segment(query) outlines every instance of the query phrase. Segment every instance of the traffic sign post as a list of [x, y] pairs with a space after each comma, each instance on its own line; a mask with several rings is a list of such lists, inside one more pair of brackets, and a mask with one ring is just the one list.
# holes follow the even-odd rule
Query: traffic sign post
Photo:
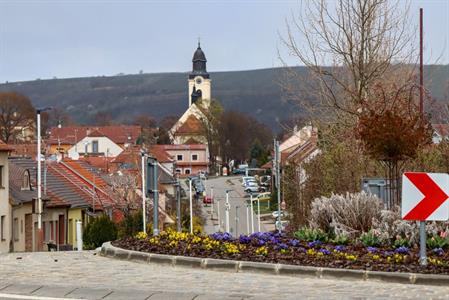
[[402, 204], [401, 211], [402, 219], [420, 221], [420, 261], [421, 265], [427, 265], [426, 246], [426, 238], [425, 221], [445, 221], [449, 219], [449, 189], [449, 174], [439, 173], [409, 172], [404, 172], [402, 179]]

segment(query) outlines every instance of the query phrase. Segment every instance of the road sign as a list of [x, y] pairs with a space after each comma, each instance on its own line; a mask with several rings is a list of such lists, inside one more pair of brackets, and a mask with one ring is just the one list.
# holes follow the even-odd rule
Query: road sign
[[427, 220], [436, 221], [444, 221], [449, 219], [449, 175], [442, 173], [404, 172], [402, 179], [402, 219], [407, 220], [416, 220], [423, 221]]

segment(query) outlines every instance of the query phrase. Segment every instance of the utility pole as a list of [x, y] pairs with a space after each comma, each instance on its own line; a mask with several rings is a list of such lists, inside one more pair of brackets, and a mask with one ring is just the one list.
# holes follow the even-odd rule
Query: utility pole
[[238, 235], [238, 230], [239, 222], [239, 218], [238, 214], [240, 206], [236, 206], [235, 209], [235, 235], [237, 239]]
[[189, 198], [190, 216], [190, 233], [193, 234], [193, 210], [192, 193], [192, 180], [193, 179], [189, 178]]
[[149, 188], [152, 188], [151, 191], [153, 194], [153, 236], [157, 236], [159, 234], [158, 219], [158, 183], [157, 172], [158, 162], [156, 158], [152, 157], [148, 157], [148, 165], [150, 165], [152, 169], [149, 170], [147, 175]]
[[253, 202], [253, 198], [252, 194], [250, 194], [251, 216], [251, 233], [254, 233], [254, 215]]
[[145, 168], [146, 164], [145, 159], [145, 153], [143, 149], [141, 149], [141, 164], [142, 172], [141, 176], [142, 184], [142, 212], [143, 228], [143, 232], [147, 233], [146, 232], [146, 198], [145, 173]]
[[246, 215], [247, 231], [248, 236], [250, 234], [249, 215], [249, 211], [250, 205], [247, 201], [246, 206]]
[[182, 231], [181, 222], [181, 203], [180, 199], [181, 193], [179, 180], [177, 177], [176, 188], [176, 195], [177, 215], [177, 231], [180, 232]]
[[282, 231], [281, 214], [281, 199], [280, 188], [281, 190], [280, 181], [280, 164], [281, 162], [279, 150], [279, 141], [275, 141], [275, 150], [276, 170], [276, 184], [277, 192], [278, 212], [278, 218], [279, 226], [278, 230], [281, 234]]
[[214, 187], [212, 186], [210, 187], [210, 191], [211, 207], [211, 220], [213, 220], [213, 215], [214, 211], [213, 207], [214, 203], [213, 192]]
[[220, 208], [220, 203], [219, 205], [220, 200], [221, 199], [217, 198], [217, 210], [218, 226], [218, 230], [220, 233], [221, 229], [221, 223]]

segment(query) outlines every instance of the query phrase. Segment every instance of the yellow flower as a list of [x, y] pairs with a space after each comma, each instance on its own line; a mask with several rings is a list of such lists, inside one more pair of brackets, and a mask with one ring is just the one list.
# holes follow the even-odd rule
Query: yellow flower
[[238, 248], [235, 244], [229, 243], [224, 243], [224, 249], [225, 253], [231, 254], [235, 254], [240, 252]]
[[148, 236], [146, 232], [140, 231], [142, 232], [138, 232], [135, 236], [136, 239], [143, 240], [147, 238]]
[[268, 255], [268, 249], [264, 246], [257, 248], [255, 252], [256, 255], [260, 255], [264, 256]]
[[149, 242], [151, 244], [155, 244], [155, 245], [159, 244], [159, 239], [156, 237], [154, 237], [150, 239]]
[[308, 249], [306, 253], [309, 255], [315, 255], [316, 253], [317, 252], [313, 249]]

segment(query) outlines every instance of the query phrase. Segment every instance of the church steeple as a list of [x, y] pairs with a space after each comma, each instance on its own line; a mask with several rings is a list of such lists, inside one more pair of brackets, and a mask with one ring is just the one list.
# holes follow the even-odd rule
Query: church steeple
[[198, 41], [198, 45], [196, 50], [193, 55], [192, 62], [193, 63], [192, 70], [189, 74], [188, 80], [189, 92], [189, 106], [196, 102], [199, 98], [203, 100], [201, 101], [205, 107], [209, 107], [211, 96], [211, 82], [209, 74], [207, 71], [206, 66], [207, 60], [205, 55], [201, 47], [199, 39]]
[[193, 56], [192, 61], [193, 64], [192, 71], [189, 76], [189, 78], [193, 78], [199, 75], [200, 75], [204, 78], [209, 78], [209, 74], [207, 73], [206, 64], [207, 60], [205, 55], [202, 49], [201, 48], [200, 42], [198, 39], [198, 46]]

